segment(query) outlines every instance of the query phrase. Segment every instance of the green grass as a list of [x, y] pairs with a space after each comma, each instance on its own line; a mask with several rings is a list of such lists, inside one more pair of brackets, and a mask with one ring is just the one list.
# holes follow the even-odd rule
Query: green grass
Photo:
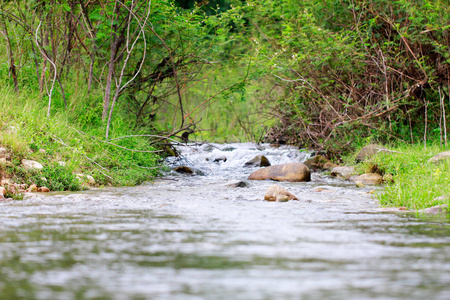
[[[75, 87], [69, 87], [67, 92], [70, 96], [70, 104], [66, 110], [56, 95], [51, 117], [47, 118], [47, 101], [31, 88], [24, 86], [20, 93], [16, 94], [12, 88], [7, 85], [0, 85], [0, 146], [6, 147], [10, 154], [7, 163], [0, 165], [0, 170], [19, 183], [36, 183], [44, 185], [40, 178], [45, 177], [49, 181], [47, 185], [54, 190], [77, 190], [83, 186], [77, 183], [73, 173], [81, 173], [93, 176], [99, 185], [135, 185], [152, 178], [158, 174], [160, 158], [157, 153], [148, 153], [126, 150], [120, 147], [142, 151], [156, 151], [150, 144], [149, 138], [137, 137], [125, 138], [113, 141], [114, 145], [104, 142], [104, 126], [99, 115], [94, 113], [99, 101], [98, 97], [85, 97], [79, 87], [77, 92]], [[117, 137], [142, 134], [148, 134], [148, 132], [134, 130], [131, 122], [127, 121], [118, 109], [113, 122], [110, 137]], [[45, 167], [39, 174], [24, 170], [21, 166], [21, 159], [37, 160]], [[64, 166], [60, 166], [60, 162], [64, 162]]]
[[[377, 195], [382, 206], [399, 207], [403, 206], [412, 209], [422, 209], [442, 204], [450, 204], [449, 200], [450, 196], [450, 161], [446, 160], [439, 163], [432, 163], [428, 161], [432, 156], [447, 150], [439, 146], [429, 146], [425, 149], [423, 145], [412, 145], [395, 148], [389, 148], [397, 152], [385, 153], [380, 153], [365, 163], [361, 164], [360, 169], [366, 172], [376, 168], [382, 173], [387, 174], [393, 174], [393, 183], [387, 183], [385, 189]], [[437, 200], [436, 198], [447, 194], [449, 198], [442, 200]]]

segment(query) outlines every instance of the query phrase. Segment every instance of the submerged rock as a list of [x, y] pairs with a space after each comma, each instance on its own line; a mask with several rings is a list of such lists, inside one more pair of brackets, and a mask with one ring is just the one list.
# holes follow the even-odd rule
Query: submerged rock
[[360, 162], [364, 161], [369, 158], [381, 152], [390, 152], [389, 149], [386, 148], [382, 146], [374, 144], [370, 144], [362, 148], [358, 153], [355, 159], [357, 161], [355, 162]]
[[264, 167], [271, 166], [271, 165], [268, 159], [263, 155], [257, 155], [252, 159], [248, 161], [244, 164], [244, 167]]
[[311, 181], [311, 177], [309, 168], [305, 164], [301, 163], [290, 163], [288, 164], [276, 165], [257, 170], [251, 174], [248, 178], [250, 180], [266, 180], [268, 179], [277, 181], [300, 182], [307, 181]]
[[294, 195], [278, 185], [271, 185], [267, 190], [264, 197], [264, 200], [269, 201], [285, 202], [289, 200], [298, 200], [298, 198]]
[[331, 171], [331, 176], [339, 177], [340, 178], [347, 179], [352, 175], [356, 174], [355, 172], [355, 168], [353, 167], [342, 166], [338, 167], [334, 167]]
[[374, 173], [367, 173], [362, 175], [361, 175], [354, 178], [354, 182], [356, 183], [367, 184], [381, 184], [383, 179], [383, 178], [380, 174]]

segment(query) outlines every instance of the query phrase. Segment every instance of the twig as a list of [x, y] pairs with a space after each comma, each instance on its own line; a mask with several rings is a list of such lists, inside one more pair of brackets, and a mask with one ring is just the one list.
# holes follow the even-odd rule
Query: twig
[[[106, 171], [108, 171], [107, 169], [96, 162], [84, 154], [79, 151], [79, 150], [68, 145], [60, 138], [55, 135], [50, 133], [50, 135], [54, 137], [56, 140], [56, 141], [65, 146], [71, 149], [85, 157], [87, 160], [96, 165], [102, 169]], [[112, 177], [106, 174], [99, 170], [99, 172], [110, 179], [115, 181]]]

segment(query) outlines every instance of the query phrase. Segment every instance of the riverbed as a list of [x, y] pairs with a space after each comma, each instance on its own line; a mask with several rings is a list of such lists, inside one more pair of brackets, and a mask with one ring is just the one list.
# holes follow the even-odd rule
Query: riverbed
[[[137, 187], [109, 188], [73, 193], [30, 194], [24, 200], [0, 203], [0, 299], [288, 299], [450, 299], [450, 219], [446, 216], [427, 216], [404, 212], [389, 212], [380, 208], [374, 193], [382, 192], [382, 187], [367, 186], [359, 189], [351, 183], [330, 177], [322, 173], [313, 173], [311, 183], [278, 183], [301, 200], [283, 203], [263, 201], [265, 191], [274, 181], [246, 181], [247, 176], [258, 168], [245, 168], [244, 163], [259, 154], [264, 154], [272, 164], [305, 161], [312, 153], [285, 146], [276, 149], [267, 145], [243, 144], [209, 144], [178, 147], [183, 155], [166, 163], [170, 166], [185, 165], [198, 170], [199, 175], [184, 175], [169, 171], [160, 179]], [[247, 186], [236, 188], [233, 184], [244, 181]]]

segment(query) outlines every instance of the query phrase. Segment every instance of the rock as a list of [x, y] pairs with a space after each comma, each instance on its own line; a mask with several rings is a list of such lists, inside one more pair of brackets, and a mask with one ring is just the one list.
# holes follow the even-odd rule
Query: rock
[[268, 159], [263, 155], [257, 155], [252, 159], [248, 161], [244, 164], [244, 167], [266, 167], [271, 165]]
[[0, 194], [2, 197], [6, 196], [6, 192], [7, 192], [5, 188], [4, 187], [0, 187]]
[[46, 187], [39, 187], [37, 191], [40, 192], [50, 192], [50, 190]]
[[374, 173], [367, 173], [356, 177], [354, 180], [355, 183], [359, 182], [364, 185], [365, 184], [381, 184], [382, 182], [382, 177], [380, 174]]
[[222, 161], [225, 162], [227, 161], [227, 157], [223, 156], [224, 157], [220, 157], [213, 160], [213, 162], [214, 162], [218, 163]]
[[449, 208], [447, 204], [441, 204], [443, 205], [439, 205], [432, 207], [428, 208], [418, 211], [420, 212], [432, 214], [447, 213], [449, 213], [450, 212]]
[[298, 198], [294, 195], [278, 185], [271, 185], [266, 192], [263, 200], [270, 201], [285, 202], [289, 200], [298, 200]]
[[6, 157], [7, 153], [7, 149], [2, 147], [0, 147], [0, 157]]
[[179, 167], [175, 167], [173, 170], [176, 172], [184, 174], [194, 174], [194, 171], [190, 168], [186, 166], [177, 166]]
[[75, 176], [79, 179], [84, 182], [86, 182], [90, 185], [95, 185], [96, 183], [95, 179], [90, 175], [88, 175], [80, 173], [76, 173]]
[[36, 192], [37, 191], [37, 187], [36, 184], [32, 184], [28, 189], [29, 192]]
[[314, 170], [314, 171], [319, 170], [323, 170], [326, 163], [331, 163], [327, 158], [321, 155], [317, 155], [313, 157], [306, 160], [304, 163], [308, 168]]
[[437, 163], [441, 161], [446, 160], [450, 158], [450, 151], [444, 151], [446, 152], [442, 152], [429, 159], [428, 162], [433, 163]]
[[356, 181], [355, 183], [356, 187], [361, 188], [365, 187], [364, 183], [363, 183], [360, 181]]
[[205, 174], [203, 171], [196, 169], [185, 166], [178, 166], [173, 169], [174, 171], [182, 174], [186, 174], [204, 176]]
[[22, 162], [23, 167], [27, 170], [39, 170], [43, 169], [43, 166], [39, 163], [35, 161], [23, 159]]
[[164, 153], [168, 156], [178, 157], [179, 155], [176, 149], [170, 145], [165, 145], [163, 148]]
[[62, 161], [59, 161], [57, 162], [59, 166], [65, 167], [66, 165], [66, 163]]
[[9, 179], [4, 179], [0, 181], [0, 184], [3, 185], [10, 185], [11, 184], [11, 180]]
[[339, 167], [334, 167], [331, 171], [331, 176], [339, 177], [344, 179], [348, 179], [351, 175], [355, 174], [355, 169], [354, 167], [350, 167], [343, 166]]
[[245, 181], [237, 181], [239, 182], [229, 184], [227, 185], [228, 187], [237, 188], [244, 188], [249, 186], [249, 184]]
[[300, 182], [307, 181], [311, 181], [311, 177], [310, 172], [308, 167], [302, 163], [290, 163], [288, 164], [276, 165], [260, 169], [252, 173], [248, 178], [250, 180], [266, 180], [268, 179], [277, 181]]
[[358, 153], [355, 159], [357, 161], [355, 162], [360, 162], [364, 161], [369, 158], [375, 155], [380, 152], [390, 152], [389, 149], [386, 148], [382, 146], [374, 144], [370, 144], [362, 148]]
[[96, 183], [95, 178], [90, 175], [86, 175], [86, 177], [88, 181], [89, 184], [91, 185], [95, 185]]

